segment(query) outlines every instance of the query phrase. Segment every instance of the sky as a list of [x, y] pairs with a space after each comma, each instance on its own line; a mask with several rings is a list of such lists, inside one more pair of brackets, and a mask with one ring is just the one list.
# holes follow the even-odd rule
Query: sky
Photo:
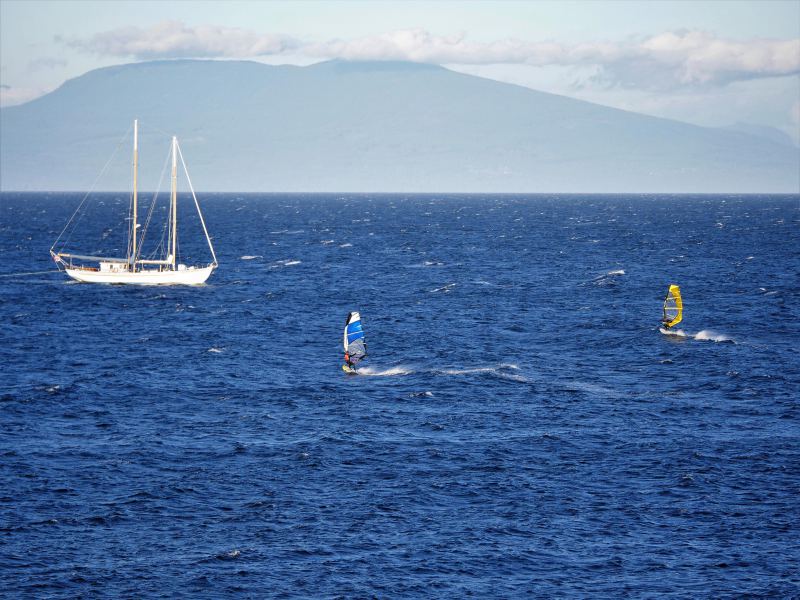
[[280, 1], [74, 1], [0, 0], [0, 105], [9, 106], [29, 101], [94, 68], [137, 61], [179, 58], [246, 59], [273, 64], [307, 64], [335, 58], [355, 60], [407, 60], [440, 64], [455, 70], [637, 112], [718, 128], [742, 124], [775, 128], [800, 144], [800, 1], [612, 1], [512, 2]]

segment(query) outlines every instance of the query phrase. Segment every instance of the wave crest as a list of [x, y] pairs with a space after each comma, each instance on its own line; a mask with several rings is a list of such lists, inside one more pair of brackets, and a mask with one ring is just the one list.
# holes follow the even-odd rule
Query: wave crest
[[370, 376], [396, 376], [407, 375], [413, 373], [413, 370], [407, 367], [401, 366], [397, 366], [382, 370], [372, 367], [361, 367], [356, 370], [359, 375]]
[[729, 336], [722, 334], [717, 333], [711, 330], [702, 330], [694, 335], [694, 339], [699, 340], [705, 340], [717, 342], [724, 342], [735, 343], [735, 340]]
[[670, 330], [660, 327], [659, 331], [664, 335], [681, 338], [688, 338], [700, 341], [705, 341], [736, 343], [734, 339], [729, 336], [715, 332], [711, 330], [702, 330], [694, 334], [688, 333], [681, 329], [674, 330]]

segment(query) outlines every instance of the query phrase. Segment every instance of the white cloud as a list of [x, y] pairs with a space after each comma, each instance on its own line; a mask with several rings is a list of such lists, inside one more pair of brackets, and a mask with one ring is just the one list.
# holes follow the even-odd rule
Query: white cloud
[[548, 66], [598, 67], [594, 83], [653, 89], [669, 89], [686, 86], [721, 85], [732, 81], [795, 74], [800, 73], [800, 40], [771, 40], [729, 41], [700, 31], [669, 32], [637, 40], [610, 42], [567, 44], [549, 41], [527, 42], [513, 39], [487, 43], [468, 42], [463, 34], [456, 36], [437, 36], [420, 29], [397, 31], [350, 41], [339, 40], [303, 46], [303, 51], [313, 55], [354, 60], [403, 60], [459, 65], [524, 64], [543, 67]]
[[592, 85], [615, 86], [654, 90], [723, 85], [733, 81], [800, 74], [800, 39], [789, 40], [755, 39], [744, 41], [725, 40], [703, 31], [667, 32], [648, 37], [614, 42], [596, 42], [568, 44], [551, 41], [527, 41], [512, 39], [489, 42], [471, 42], [464, 33], [448, 36], [435, 35], [423, 29], [400, 30], [349, 40], [333, 40], [317, 43], [304, 42], [279, 34], [262, 34], [246, 29], [216, 26], [190, 26], [169, 20], [149, 28], [129, 27], [97, 34], [88, 39], [67, 41], [70, 46], [96, 54], [144, 59], [189, 57], [208, 58], [256, 58], [290, 53], [312, 57], [357, 60], [402, 60], [428, 63], [462, 65], [520, 64], [542, 67], [593, 67], [595, 74], [588, 83]]
[[204, 58], [237, 58], [254, 57], [277, 54], [294, 47], [297, 43], [288, 36], [273, 34], [262, 34], [240, 28], [206, 25], [192, 27], [176, 21], [165, 21], [147, 29], [131, 26], [96, 34], [87, 39], [65, 40], [69, 46], [88, 52], [106, 56], [134, 57], [140, 59], [175, 58], [187, 57]]
[[644, 64], [667, 72], [675, 82], [684, 85], [723, 84], [733, 81], [795, 74], [800, 73], [800, 40], [782, 40], [756, 39], [743, 42], [720, 39], [706, 32], [689, 31], [680, 33], [667, 32], [649, 38], [634, 49], [633, 56]]

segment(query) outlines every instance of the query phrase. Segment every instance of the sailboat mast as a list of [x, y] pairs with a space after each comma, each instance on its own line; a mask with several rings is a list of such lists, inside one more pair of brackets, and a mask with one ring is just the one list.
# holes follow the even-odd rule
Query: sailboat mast
[[176, 149], [177, 145], [177, 139], [173, 135], [172, 142], [172, 170], [171, 183], [171, 206], [172, 210], [171, 219], [171, 226], [172, 236], [171, 245], [172, 267], [174, 271], [176, 267], [177, 239], [177, 153]]
[[132, 254], [129, 258], [130, 267], [132, 272], [136, 272], [136, 267], [135, 263], [137, 254], [137, 182], [138, 160], [138, 119], [134, 121], [134, 138], [133, 161], [133, 202], [131, 232], [132, 245], [131, 243]]

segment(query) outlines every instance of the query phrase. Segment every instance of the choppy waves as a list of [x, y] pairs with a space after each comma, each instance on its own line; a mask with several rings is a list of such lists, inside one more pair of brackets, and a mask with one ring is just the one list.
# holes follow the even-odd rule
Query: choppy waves
[[[795, 597], [798, 585], [791, 566], [800, 563], [795, 523], [800, 522], [797, 341], [798, 255], [791, 244], [799, 217], [796, 197], [464, 196], [218, 196], [202, 203], [221, 264], [204, 287], [144, 289], [70, 284], [58, 273], [5, 278], [0, 286], [0, 529], [3, 533], [0, 584], [12, 597], [388, 597]], [[81, 195], [1, 196], [0, 254], [4, 274], [37, 273], [51, 267], [47, 249]], [[369, 355], [355, 378], [342, 373], [342, 326], [349, 310], [361, 311]], [[684, 294], [684, 321], [668, 336], [657, 331], [667, 284], [678, 283]], [[91, 214], [80, 247], [112, 252], [126, 241]], [[203, 238], [180, 240], [184, 253], [207, 251]], [[127, 218], [127, 200], [121, 198], [115, 217]]]

